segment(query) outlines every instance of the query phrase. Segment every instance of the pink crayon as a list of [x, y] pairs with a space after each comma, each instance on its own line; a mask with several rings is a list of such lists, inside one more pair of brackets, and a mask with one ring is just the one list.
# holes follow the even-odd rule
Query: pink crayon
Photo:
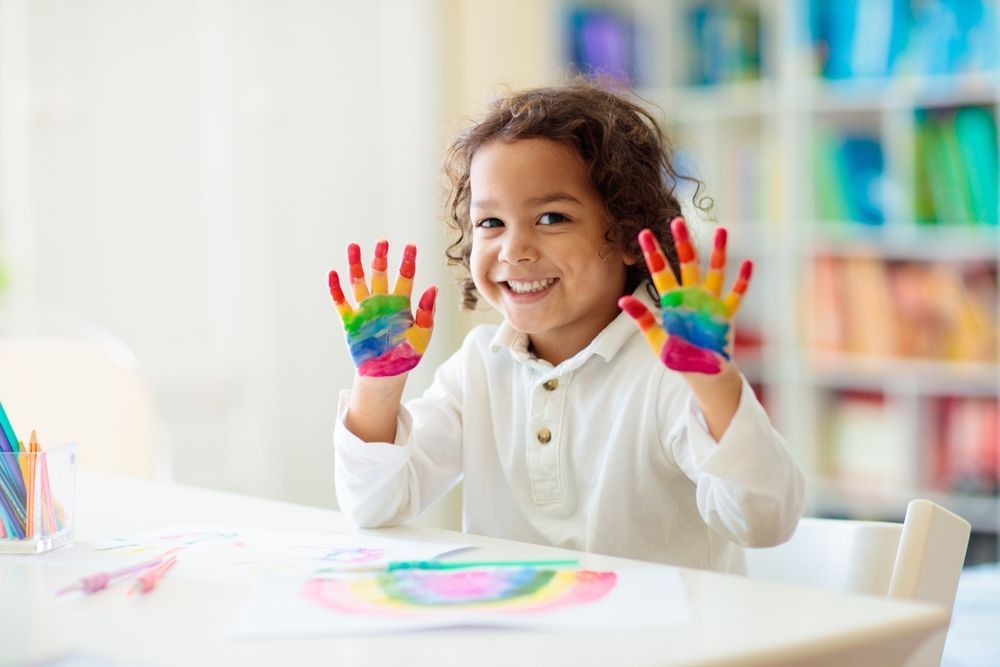
[[62, 595], [75, 590], [79, 590], [86, 594], [90, 594], [105, 589], [115, 580], [134, 573], [156, 566], [163, 561], [163, 556], [155, 559], [110, 572], [100, 572], [86, 576], [76, 583], [58, 591], [56, 595]]
[[129, 591], [129, 595], [136, 593], [146, 594], [152, 591], [160, 580], [164, 577], [167, 572], [176, 562], [176, 556], [171, 556], [161, 563], [143, 572], [136, 580], [132, 587]]

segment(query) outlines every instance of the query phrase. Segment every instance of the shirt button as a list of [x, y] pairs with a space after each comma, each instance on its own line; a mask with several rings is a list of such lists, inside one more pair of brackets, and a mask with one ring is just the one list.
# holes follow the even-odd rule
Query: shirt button
[[538, 432], [537, 437], [538, 441], [542, 444], [546, 444], [550, 441], [552, 436], [551, 431], [547, 428], [543, 428]]
[[547, 390], [551, 391], [555, 390], [558, 386], [558, 380], [554, 379], [550, 379], [541, 385]]

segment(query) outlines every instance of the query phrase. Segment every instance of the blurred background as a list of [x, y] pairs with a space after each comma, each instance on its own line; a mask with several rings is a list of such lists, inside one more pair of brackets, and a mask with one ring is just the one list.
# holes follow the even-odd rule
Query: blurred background
[[[346, 267], [345, 245], [357, 240], [368, 257], [376, 238], [390, 239], [390, 267], [407, 241], [420, 247], [416, 290], [434, 282], [442, 288], [434, 341], [406, 392], [417, 395], [474, 322], [491, 320], [491, 313], [459, 314], [453, 274], [443, 261], [441, 157], [451, 136], [500, 90], [555, 82], [575, 72], [613, 77], [635, 88], [666, 120], [683, 170], [702, 179], [715, 208], [694, 222], [698, 239], [710, 238], [713, 224], [729, 227], [733, 255], [756, 260], [755, 281], [738, 322], [737, 359], [809, 477], [810, 514], [901, 520], [909, 499], [930, 497], [973, 522], [970, 562], [996, 560], [1000, 512], [1000, 367], [998, 361], [997, 107], [1000, 100], [1000, 38], [995, 0], [702, 0], [583, 2], [568, 0], [386, 0], [366, 2], [286, 0], [0, 0], [0, 341], [54, 334], [100, 342], [147, 382], [157, 422], [153, 474], [181, 482], [334, 507], [332, 434], [338, 391], [350, 386], [353, 370], [326, 287], [327, 270]], [[28, 406], [25, 378], [0, 372], [0, 397], [15, 424], [30, 429], [53, 405]], [[56, 369], [83, 394], [101, 396], [100, 375], [76, 374], [68, 364]], [[423, 521], [456, 527], [459, 497], [453, 493]], [[84, 438], [53, 424], [41, 441]], [[83, 466], [102, 443], [80, 441]]]

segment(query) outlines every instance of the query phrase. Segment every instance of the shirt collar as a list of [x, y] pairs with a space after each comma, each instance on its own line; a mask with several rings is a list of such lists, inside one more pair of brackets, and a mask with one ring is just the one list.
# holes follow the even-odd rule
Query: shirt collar
[[[601, 331], [588, 346], [569, 359], [563, 362], [560, 366], [576, 368], [595, 354], [610, 362], [631, 336], [639, 333], [639, 329], [627, 313], [622, 312]], [[493, 354], [502, 349], [509, 349], [515, 361], [522, 363], [546, 363], [537, 359], [529, 350], [529, 340], [527, 335], [513, 328], [507, 321], [503, 319], [490, 343], [490, 350]], [[647, 282], [643, 281], [631, 294], [652, 310], [659, 307], [646, 291]]]

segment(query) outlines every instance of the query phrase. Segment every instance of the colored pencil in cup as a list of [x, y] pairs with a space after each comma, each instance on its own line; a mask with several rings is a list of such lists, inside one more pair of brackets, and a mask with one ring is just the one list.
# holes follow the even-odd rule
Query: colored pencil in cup
[[21, 448], [13, 429], [1, 402], [0, 404], [0, 517], [8, 537], [23, 538], [26, 520], [24, 502], [26, 498], [26, 489], [18, 455]]
[[39, 445], [36, 432], [32, 430], [29, 438], [29, 442], [27, 450], [26, 481], [27, 498], [26, 499], [26, 538], [32, 538], [35, 534], [36, 515], [37, 511], [36, 492], [36, 474], [37, 460], [39, 449]]
[[41, 486], [41, 519], [44, 532], [50, 535], [55, 534], [58, 530], [55, 511], [55, 505], [52, 495], [51, 486], [48, 471], [46, 454], [39, 448], [38, 459], [38, 464], [40, 467], [39, 482]]

